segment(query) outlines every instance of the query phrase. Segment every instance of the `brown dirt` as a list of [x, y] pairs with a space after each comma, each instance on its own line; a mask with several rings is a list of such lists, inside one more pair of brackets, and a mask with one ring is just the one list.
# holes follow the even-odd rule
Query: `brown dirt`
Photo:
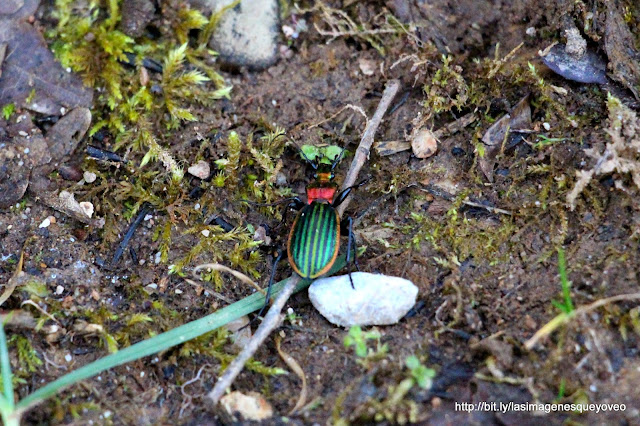
[[[607, 138], [606, 92], [598, 87], [569, 82], [545, 70], [535, 53], [562, 36], [559, 15], [582, 16], [572, 2], [437, 1], [432, 5], [391, 0], [385, 5], [400, 18], [425, 25], [418, 36], [434, 44], [420, 51], [414, 38], [399, 36], [385, 38], [385, 58], [362, 39], [340, 38], [329, 43], [313, 29], [294, 42], [294, 55], [263, 72], [229, 72], [224, 75], [234, 87], [231, 101], [222, 101], [220, 110], [199, 112], [200, 122], [187, 125], [171, 140], [172, 153], [188, 162], [198, 148], [197, 134], [237, 132], [244, 137], [264, 122], [275, 123], [300, 143], [337, 142], [354, 150], [364, 126], [362, 117], [350, 109], [310, 130], [346, 105], [360, 106], [371, 117], [388, 78], [399, 78], [403, 84], [397, 108], [385, 118], [376, 140], [403, 140], [413, 129], [416, 116], [426, 113], [424, 88], [441, 64], [440, 56], [447, 45], [468, 84], [480, 70], [472, 58], [493, 58], [498, 41], [500, 58], [522, 42], [509, 68], [533, 62], [548, 83], [568, 90], [553, 100], [578, 121], [571, 127], [549, 103], [544, 103], [530, 80], [497, 76], [503, 93], [481, 102], [476, 123], [441, 141], [437, 155], [424, 160], [411, 158], [408, 151], [384, 158], [373, 153], [363, 173], [372, 177], [367, 189], [359, 192], [347, 212], [358, 217], [359, 239], [368, 246], [360, 261], [361, 270], [407, 277], [421, 289], [415, 310], [398, 324], [380, 328], [389, 355], [364, 367], [343, 343], [346, 331], [331, 325], [314, 310], [305, 293], [294, 296], [288, 304], [301, 319], [301, 324], [284, 323], [282, 348], [299, 362], [308, 379], [308, 400], [318, 404], [286, 419], [302, 386], [294, 375], [269, 377], [245, 370], [234, 384], [235, 390], [261, 392], [273, 405], [277, 417], [264, 423], [326, 424], [342, 419], [355, 423], [398, 422], [407, 419], [413, 405], [418, 422], [433, 424], [639, 424], [640, 370], [636, 303], [625, 302], [607, 306], [570, 322], [529, 352], [523, 343], [559, 312], [550, 301], [562, 299], [555, 249], [565, 247], [575, 307], [606, 297], [637, 291], [640, 266], [638, 193], [628, 184], [626, 193], [613, 187], [623, 176], [606, 177], [592, 183], [573, 212], [565, 205], [566, 190], [555, 185], [563, 175], [571, 188], [576, 171], [589, 164], [583, 148], [603, 146]], [[67, 317], [58, 317], [64, 331], [54, 339], [32, 329], [10, 329], [29, 338], [41, 359], [50, 359], [17, 390], [21, 397], [62, 374], [107, 354], [98, 337], [74, 331], [70, 318], [78, 311], [106, 312], [123, 318], [136, 312], [154, 315], [151, 301], [160, 300], [170, 309], [185, 312], [184, 321], [200, 318], [217, 307], [178, 277], [167, 275], [167, 267], [150, 261], [158, 250], [151, 222], [141, 226], [131, 246], [145, 265], [138, 265], [126, 254], [116, 271], [101, 269], [98, 260], [111, 258], [114, 248], [104, 246], [100, 234], [26, 196], [26, 209], [0, 210], [0, 283], [9, 281], [21, 250], [25, 248], [25, 272], [46, 277], [52, 304], [63, 307]], [[27, 423], [215, 424], [224, 420], [198, 397], [178, 416], [186, 399], [179, 386], [196, 375], [202, 365], [211, 364], [202, 380], [190, 387], [190, 394], [202, 395], [214, 385], [219, 362], [202, 354], [180, 357], [177, 348], [109, 371], [74, 387], [26, 414]], [[532, 143], [548, 121], [550, 137], [567, 139], [539, 151], [523, 142], [497, 158], [495, 183], [487, 185], [476, 167], [475, 144], [490, 125], [529, 92], [534, 92]], [[564, 382], [563, 402], [626, 403], [626, 411], [601, 413], [462, 412], [455, 409], [456, 402], [554, 402]], [[397, 404], [387, 403], [392, 390], [407, 374], [403, 360], [414, 354], [438, 373], [430, 392], [415, 387]], [[410, 186], [444, 189], [512, 212], [511, 216], [457, 204], [457, 220], [447, 213], [458, 202]], [[292, 149], [286, 149], [284, 172], [290, 186], [300, 194], [312, 174]], [[255, 356], [266, 365], [286, 368], [271, 339]], [[245, 218], [231, 203], [225, 207], [231, 220], [273, 224], [278, 221], [255, 212]], [[363, 2], [346, 9], [364, 21], [373, 19], [381, 6]], [[476, 108], [434, 115], [427, 124], [435, 130]], [[182, 257], [194, 240], [180, 236], [181, 224], [175, 233], [172, 260]], [[426, 62], [412, 71], [412, 61], [389, 67], [404, 56], [419, 53]], [[249, 293], [228, 280], [224, 295], [235, 300]], [[220, 158], [225, 151], [224, 136], [207, 149], [211, 159]], [[376, 62], [375, 74], [365, 77], [358, 66], [363, 59]], [[27, 296], [25, 292], [5, 303], [4, 310], [18, 309]], [[45, 230], [37, 227], [50, 214], [58, 220]], [[118, 331], [118, 318], [103, 321], [112, 334]], [[160, 290], [150, 295], [139, 290], [154, 281]], [[547, 165], [547, 173], [528, 173], [528, 166]], [[142, 327], [131, 339], [132, 343], [148, 336]], [[278, 276], [287, 277], [291, 269], [283, 262]], [[535, 38], [524, 34], [528, 26], [538, 29]], [[71, 405], [81, 408], [76, 419], [68, 412]], [[420, 213], [428, 220], [417, 223], [411, 213]], [[309, 13], [306, 20], [321, 23], [319, 15]], [[339, 165], [338, 177], [346, 173], [347, 161]], [[437, 229], [434, 245], [425, 239]], [[448, 266], [433, 258], [449, 260]]]

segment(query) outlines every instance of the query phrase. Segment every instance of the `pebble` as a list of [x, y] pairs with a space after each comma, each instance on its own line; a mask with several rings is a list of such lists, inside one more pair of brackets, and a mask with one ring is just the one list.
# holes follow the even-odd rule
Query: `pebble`
[[233, 416], [236, 414], [240, 414], [244, 420], [259, 421], [271, 418], [273, 415], [273, 409], [269, 403], [265, 400], [263, 396], [255, 392], [250, 392], [246, 395], [238, 391], [234, 391], [224, 396], [220, 399], [221, 406], [226, 410], [229, 415]]
[[210, 167], [209, 163], [203, 160], [201, 160], [196, 163], [192, 165], [187, 169], [188, 173], [192, 175], [201, 179], [207, 179], [210, 175]]
[[[220, 54], [220, 59], [227, 64], [237, 66], [245, 66], [254, 70], [264, 69], [274, 64], [278, 56], [278, 38], [280, 31], [278, 0], [243, 0], [239, 5], [224, 13], [210, 41], [210, 46]], [[192, 4], [207, 12], [211, 10], [216, 11], [225, 5], [230, 4], [232, 0], [190, 0]]]
[[40, 223], [39, 228], [46, 228], [50, 226], [51, 222], [49, 218], [46, 218]]
[[418, 288], [411, 282], [403, 278], [360, 272], [351, 273], [355, 290], [351, 286], [349, 275], [345, 275], [320, 279], [311, 284], [309, 288], [309, 297], [315, 308], [330, 322], [338, 326], [349, 327], [355, 325], [388, 325], [397, 323], [415, 304], [418, 292]]
[[411, 144], [412, 149], [413, 153], [416, 157], [424, 159], [429, 157], [436, 153], [438, 147], [438, 143], [436, 138], [430, 130], [426, 129], [421, 129], [412, 137]]
[[89, 171], [85, 171], [83, 174], [84, 181], [87, 183], [93, 183], [96, 179], [97, 177], [95, 173]]

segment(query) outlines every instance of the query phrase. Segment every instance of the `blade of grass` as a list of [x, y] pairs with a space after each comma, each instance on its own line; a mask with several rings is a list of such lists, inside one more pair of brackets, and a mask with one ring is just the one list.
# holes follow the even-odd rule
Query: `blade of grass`
[[[258, 292], [207, 316], [135, 344], [91, 363], [63, 376], [39, 389], [20, 401], [16, 406], [17, 411], [23, 412], [59, 392], [63, 389], [78, 382], [92, 377], [104, 371], [158, 352], [162, 351], [190, 340], [216, 329], [234, 320], [257, 310], [263, 306], [264, 296]], [[345, 260], [343, 256], [337, 259], [329, 275], [335, 273], [345, 265]], [[288, 279], [279, 282], [273, 286], [272, 294], [274, 298], [281, 292]], [[309, 286], [310, 280], [301, 280], [294, 292], [297, 292]]]
[[4, 324], [0, 321], [0, 365], [3, 384], [3, 391], [5, 402], [12, 410], [15, 405], [13, 387], [12, 384], [12, 375], [7, 341], [4, 329]]

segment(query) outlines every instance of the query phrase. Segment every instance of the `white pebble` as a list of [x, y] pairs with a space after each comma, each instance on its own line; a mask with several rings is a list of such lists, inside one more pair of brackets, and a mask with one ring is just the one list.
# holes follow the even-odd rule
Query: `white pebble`
[[210, 175], [210, 166], [208, 162], [202, 160], [195, 163], [197, 164], [192, 165], [187, 169], [188, 173], [192, 175], [201, 179], [207, 179]]
[[55, 294], [60, 295], [64, 292], [64, 287], [60, 285], [59, 285], [56, 287]]
[[65, 357], [65, 361], [68, 363], [72, 361], [72, 355], [70, 354], [66, 354]]
[[208, 237], [210, 235], [210, 231], [205, 229], [206, 230], [201, 231], [201, 233], [204, 237]]
[[544, 129], [548, 131], [550, 130], [550, 124], [546, 122], [544, 122], [543, 125]]
[[50, 226], [51, 222], [49, 218], [48, 217], [44, 219], [39, 226], [39, 228], [46, 228]]
[[157, 252], [155, 255], [154, 262], [155, 264], [159, 264], [161, 260], [161, 252]]
[[25, 148], [23, 152], [25, 153], [23, 154], [29, 154], [30, 150], [29, 148]]
[[22, 130], [18, 131], [18, 133], [19, 135], [24, 137], [28, 136], [28, 133]]
[[318, 279], [309, 288], [309, 297], [315, 308], [330, 322], [336, 325], [347, 327], [354, 325], [387, 325], [396, 323], [414, 306], [419, 289], [411, 282], [402, 278], [354, 271], [351, 275], [355, 289], [353, 289], [348, 275]]
[[87, 183], [93, 183], [96, 179], [97, 177], [95, 173], [89, 171], [85, 171], [83, 174], [84, 181]]
[[183, 292], [182, 290], [178, 289], [176, 289], [175, 292], [175, 294], [182, 294]]
[[94, 207], [92, 203], [90, 202], [80, 202], [79, 205], [84, 214], [88, 217], [91, 218], [94, 212]]

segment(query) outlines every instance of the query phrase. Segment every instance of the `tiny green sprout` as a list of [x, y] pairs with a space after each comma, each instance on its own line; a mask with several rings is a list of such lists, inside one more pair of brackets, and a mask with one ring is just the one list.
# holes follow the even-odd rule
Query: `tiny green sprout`
[[9, 120], [12, 115], [15, 111], [15, 104], [13, 103], [9, 103], [2, 108], [2, 114], [5, 120]]
[[571, 297], [570, 286], [571, 288], [571, 282], [568, 280], [566, 263], [564, 250], [562, 248], [558, 248], [558, 267], [560, 278], [563, 296], [563, 301], [562, 303], [555, 300], [552, 301], [552, 304], [561, 311], [566, 314], [570, 314], [574, 309]]
[[312, 162], [316, 161], [321, 164], [331, 165], [341, 154], [343, 149], [341, 147], [333, 145], [323, 146], [319, 147], [311, 145], [303, 145], [301, 148], [302, 153], [304, 154], [303, 158], [305, 158]]
[[417, 357], [412, 355], [406, 359], [405, 364], [409, 370], [412, 378], [415, 382], [419, 386], [423, 389], [430, 389], [432, 385], [432, 380], [436, 374], [435, 370], [428, 368], [421, 364]]
[[367, 347], [367, 340], [378, 340], [378, 352], [387, 353], [387, 345], [385, 344], [380, 347], [379, 342], [381, 335], [378, 330], [372, 330], [367, 332], [363, 332], [360, 326], [351, 326], [347, 335], [344, 340], [344, 345], [346, 349], [354, 345], [356, 357], [365, 358], [370, 354]]
[[544, 135], [540, 134], [538, 136], [537, 134], [538, 141], [532, 146], [536, 149], [541, 149], [545, 147], [556, 143], [565, 141], [567, 139], [565, 138], [550, 138]]

